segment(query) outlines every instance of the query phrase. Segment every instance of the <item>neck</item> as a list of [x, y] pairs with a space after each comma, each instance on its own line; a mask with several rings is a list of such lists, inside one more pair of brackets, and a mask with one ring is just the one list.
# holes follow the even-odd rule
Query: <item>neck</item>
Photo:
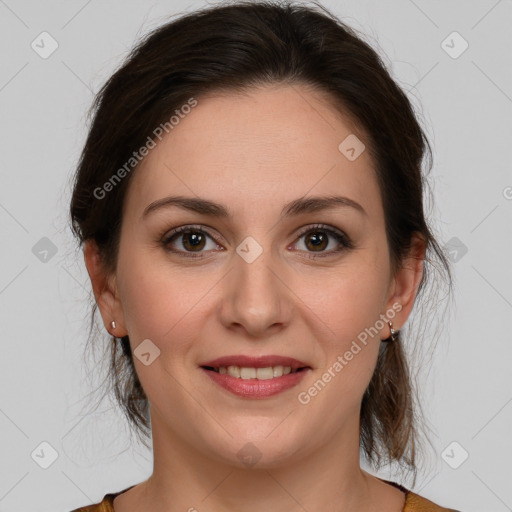
[[[376, 478], [361, 470], [359, 459], [359, 423], [345, 425], [331, 435], [329, 443], [320, 443], [325, 436], [319, 435], [318, 443], [307, 453], [297, 452], [286, 457], [285, 463], [270, 459], [250, 467], [240, 467], [240, 461], [221, 460], [216, 454], [206, 455], [206, 450], [196, 448], [166, 429], [156, 415], [152, 419], [154, 461], [153, 474], [143, 485], [142, 499], [146, 508], [155, 511], [181, 510], [193, 512], [207, 509], [212, 512], [245, 512], [254, 511], [254, 504], [258, 503], [258, 509], [272, 512], [286, 510], [292, 512], [334, 509], [332, 504], [336, 503], [335, 510], [370, 510], [370, 505], [375, 502]], [[254, 441], [254, 445], [263, 446], [259, 441]]]

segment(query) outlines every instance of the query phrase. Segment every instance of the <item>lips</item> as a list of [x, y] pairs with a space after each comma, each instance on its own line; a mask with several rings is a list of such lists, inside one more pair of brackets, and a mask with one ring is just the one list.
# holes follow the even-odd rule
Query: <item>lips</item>
[[218, 370], [218, 368], [223, 367], [235, 366], [249, 368], [261, 368], [281, 366], [285, 367], [289, 367], [293, 370], [297, 370], [305, 368], [311, 368], [308, 364], [294, 358], [284, 356], [270, 355], [254, 357], [243, 355], [234, 355], [230, 356], [225, 356], [212, 360], [201, 363], [199, 366], [208, 369], [213, 369]]
[[311, 369], [306, 363], [290, 357], [271, 355], [255, 357], [239, 355], [221, 357], [216, 359], [203, 362], [200, 366], [201, 370], [216, 384], [230, 393], [246, 399], [264, 399], [281, 393], [298, 385]]

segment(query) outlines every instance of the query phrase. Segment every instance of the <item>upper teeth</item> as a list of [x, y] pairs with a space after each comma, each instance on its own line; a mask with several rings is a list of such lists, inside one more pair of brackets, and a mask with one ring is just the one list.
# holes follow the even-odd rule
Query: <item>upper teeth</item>
[[284, 367], [279, 365], [274, 367], [256, 368], [242, 367], [236, 366], [220, 367], [216, 370], [220, 373], [229, 375], [236, 378], [265, 380], [283, 376], [292, 372], [291, 367], [288, 366]]

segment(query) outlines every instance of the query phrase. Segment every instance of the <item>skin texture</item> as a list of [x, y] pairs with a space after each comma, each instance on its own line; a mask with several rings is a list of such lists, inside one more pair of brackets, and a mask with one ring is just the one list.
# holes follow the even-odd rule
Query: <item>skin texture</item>
[[[137, 373], [150, 402], [155, 470], [150, 478], [114, 500], [115, 512], [181, 510], [236, 511], [263, 510], [402, 511], [404, 493], [363, 471], [359, 462], [359, 414], [361, 401], [375, 368], [380, 341], [390, 335], [388, 324], [305, 406], [296, 397], [313, 385], [361, 333], [397, 302], [402, 308], [392, 320], [394, 329], [401, 329], [411, 311], [421, 276], [424, 246], [419, 239], [398, 273], [392, 277], [380, 194], [369, 150], [350, 162], [337, 147], [352, 132], [364, 141], [365, 134], [335, 110], [326, 97], [303, 85], [281, 85], [256, 88], [244, 94], [227, 93], [197, 98], [199, 104], [155, 147], [136, 170], [125, 199], [118, 262], [115, 274], [104, 273], [94, 243], [86, 243], [84, 257], [106, 330], [119, 337], [129, 334], [133, 350], [148, 337], [161, 353], [148, 367], [134, 357]], [[231, 354], [292, 356], [312, 367], [299, 386], [260, 401], [238, 397], [216, 386], [199, 367], [201, 362]], [[206, 198], [223, 204], [233, 213], [229, 219], [214, 218], [176, 208], [162, 208], [141, 219], [143, 211], [151, 202], [169, 195]], [[280, 219], [283, 204], [304, 196], [323, 196], [333, 194], [347, 197], [363, 206], [365, 214], [350, 206]], [[196, 251], [180, 233], [171, 244], [180, 254], [167, 251], [160, 240], [176, 226], [198, 225], [211, 236]], [[264, 252], [249, 264], [235, 250], [248, 235], [255, 239]], [[254, 467], [247, 467], [236, 454], [250, 441], [262, 456]], [[332, 235], [312, 226], [319, 223], [346, 233], [354, 247], [345, 249]], [[311, 236], [320, 233], [329, 240], [317, 250], [311, 240]], [[315, 232], [299, 236], [299, 229], [310, 226]], [[201, 258], [186, 258], [187, 250]]]

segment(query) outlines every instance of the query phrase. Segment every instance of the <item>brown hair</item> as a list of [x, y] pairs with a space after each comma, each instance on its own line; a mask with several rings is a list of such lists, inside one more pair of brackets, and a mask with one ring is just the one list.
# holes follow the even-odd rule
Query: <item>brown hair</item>
[[[186, 14], [161, 26], [145, 37], [97, 94], [91, 110], [94, 117], [78, 166], [70, 208], [73, 232], [81, 243], [93, 239], [98, 246], [107, 272], [115, 272], [116, 266], [123, 202], [133, 171], [129, 173], [110, 190], [107, 198], [98, 198], [95, 191], [110, 179], [148, 139], [154, 140], [154, 130], [191, 98], [218, 91], [240, 91], [263, 84], [305, 84], [326, 93], [340, 112], [348, 113], [368, 135], [365, 141], [373, 159], [384, 208], [386, 232], [394, 272], [410, 249], [413, 233], [420, 233], [427, 243], [426, 264], [437, 259], [451, 289], [451, 276], [449, 265], [424, 216], [423, 193], [428, 184], [422, 174], [422, 163], [427, 155], [429, 171], [432, 164], [431, 148], [407, 97], [391, 77], [379, 56], [357, 33], [316, 2], [311, 7], [285, 2], [243, 2], [227, 3]], [[416, 473], [416, 459], [419, 409], [416, 404], [410, 371], [403, 346], [403, 330], [396, 342], [382, 343], [375, 372], [362, 400], [360, 419], [360, 440], [364, 455], [378, 468], [382, 462], [397, 462]], [[109, 376], [117, 399], [129, 420], [144, 437], [150, 437], [150, 422], [147, 398], [135, 371], [128, 336], [121, 338], [122, 353], [112, 344]], [[418, 296], [423, 294], [432, 274], [425, 264]], [[91, 318], [91, 332], [97, 307], [94, 303]]]

